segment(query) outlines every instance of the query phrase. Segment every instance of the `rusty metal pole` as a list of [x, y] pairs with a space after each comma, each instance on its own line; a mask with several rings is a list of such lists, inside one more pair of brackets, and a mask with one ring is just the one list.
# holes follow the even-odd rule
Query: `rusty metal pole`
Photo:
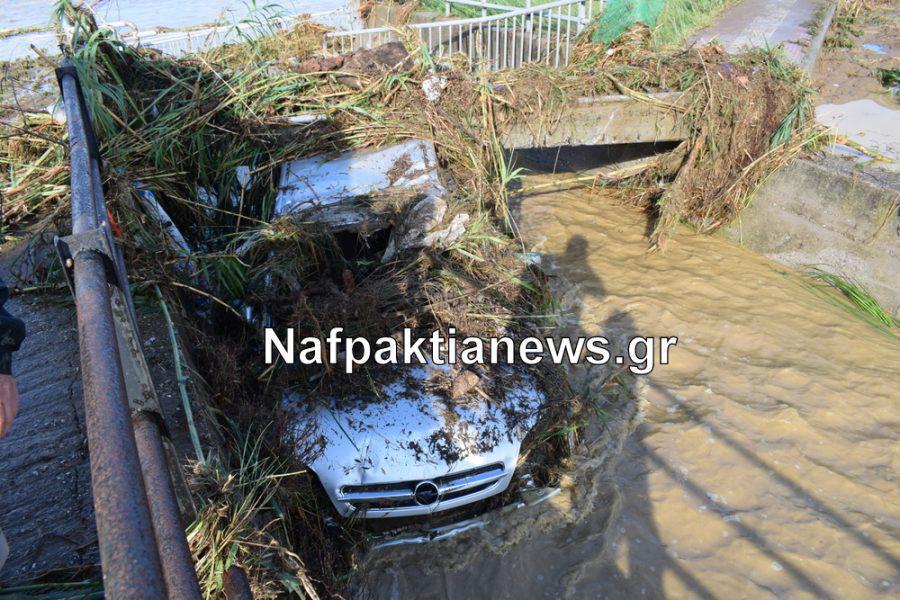
[[223, 582], [224, 592], [226, 600], [253, 600], [253, 596], [248, 579], [244, 571], [238, 566], [232, 565], [223, 573]]
[[[87, 435], [89, 443], [93, 500], [103, 574], [105, 595], [110, 598], [166, 598], [166, 591], [131, 421], [131, 412], [125, 388], [109, 294], [106, 257], [97, 249], [83, 248], [72, 257]], [[96, 229], [101, 221], [95, 205], [94, 144], [84, 119], [83, 103], [75, 74], [60, 71], [60, 84], [66, 110], [70, 152], [73, 235], [84, 234]]]
[[97, 252], [81, 252], [74, 261], [74, 275], [87, 435], [89, 444], [93, 500], [106, 596], [113, 599], [134, 597], [138, 590], [142, 598], [166, 598], [162, 570], [156, 546], [138, 454], [131, 426], [131, 415], [125, 392], [109, 300], [104, 258]]
[[154, 415], [149, 413], [138, 413], [133, 420], [135, 436], [139, 452], [144, 481], [147, 488], [149, 505], [169, 597], [181, 600], [195, 599], [199, 600], [202, 596], [192, 558], [186, 539], [177, 500], [168, 470], [160, 428]]
[[[111, 305], [114, 325], [118, 336], [118, 346], [115, 350], [119, 358], [126, 398], [133, 421], [135, 443], [145, 488], [147, 502], [166, 589], [170, 598], [198, 600], [202, 597], [182, 524], [181, 515], [170, 473], [163, 440], [164, 427], [155, 395], [138, 341], [137, 323], [122, 255], [108, 236], [109, 228], [99, 168], [99, 152], [95, 142], [77, 76], [71, 67], [60, 70], [60, 83], [66, 99], [74, 99], [66, 105], [67, 117], [74, 132], [74, 139], [84, 141], [73, 150], [73, 234], [83, 234], [83, 241], [75, 240], [78, 248], [103, 246], [106, 254], [98, 256], [106, 270], [108, 284], [106, 302]], [[86, 159], [87, 169], [82, 168]]]

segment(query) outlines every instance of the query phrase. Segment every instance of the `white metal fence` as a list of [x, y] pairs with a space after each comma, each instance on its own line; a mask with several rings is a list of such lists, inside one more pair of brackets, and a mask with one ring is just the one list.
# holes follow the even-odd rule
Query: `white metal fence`
[[436, 61], [460, 54], [466, 57], [472, 69], [487, 70], [500, 70], [538, 62], [554, 66], [562, 66], [569, 63], [572, 43], [596, 14], [602, 9], [603, 3], [589, 0], [564, 0], [533, 6], [519, 8], [473, 0], [450, 0], [446, 5], [448, 13], [452, 4], [481, 8], [482, 17], [455, 19], [447, 18], [428, 23], [410, 24], [401, 28], [381, 27], [350, 31], [329, 32], [323, 36], [323, 50], [326, 54], [343, 53], [362, 48], [370, 48], [411, 35], [417, 38]]

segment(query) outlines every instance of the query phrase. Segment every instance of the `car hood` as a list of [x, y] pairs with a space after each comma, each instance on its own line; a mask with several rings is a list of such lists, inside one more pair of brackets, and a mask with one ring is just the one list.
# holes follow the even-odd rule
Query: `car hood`
[[513, 367], [493, 367], [488, 377], [494, 380], [490, 398], [473, 390], [457, 399], [450, 399], [449, 366], [398, 366], [379, 391], [380, 397], [362, 395], [341, 400], [327, 399], [314, 405], [295, 395], [286, 399], [292, 416], [287, 435], [296, 448], [310, 454], [309, 446], [302, 441], [316, 438], [313, 460], [305, 460], [326, 485], [356, 485], [436, 478], [454, 472], [500, 462], [508, 469], [515, 465], [522, 440], [537, 420], [544, 398], [533, 376], [526, 370]]

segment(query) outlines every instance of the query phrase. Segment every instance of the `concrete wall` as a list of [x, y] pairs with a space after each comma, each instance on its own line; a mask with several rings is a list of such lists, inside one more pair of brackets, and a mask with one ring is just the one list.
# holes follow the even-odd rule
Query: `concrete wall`
[[755, 194], [750, 205], [737, 221], [723, 231], [726, 236], [783, 264], [801, 268], [815, 266], [829, 272], [851, 278], [867, 288], [894, 317], [900, 315], [900, 183], [898, 175], [875, 169], [858, 169], [850, 162], [832, 157], [813, 160], [796, 160], [772, 175]]
[[676, 142], [689, 138], [689, 131], [684, 120], [670, 107], [679, 104], [683, 94], [676, 92], [665, 92], [648, 95], [654, 99], [654, 103], [639, 101], [624, 95], [614, 95], [579, 98], [566, 107], [564, 115], [550, 122], [525, 115], [519, 117], [513, 122], [505, 124], [500, 134], [500, 141], [504, 148], [509, 149], [589, 145], [607, 145], [664, 142]]

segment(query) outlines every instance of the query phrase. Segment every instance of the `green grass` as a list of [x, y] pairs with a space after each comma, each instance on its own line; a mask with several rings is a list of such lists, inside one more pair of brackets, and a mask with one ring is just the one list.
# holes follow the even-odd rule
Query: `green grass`
[[779, 48], [769, 48], [769, 53], [765, 61], [766, 68], [776, 78], [790, 83], [795, 91], [796, 101], [790, 110], [785, 116], [770, 138], [770, 149], [783, 145], [792, 139], [795, 132], [805, 130], [809, 124], [809, 118], [813, 113], [813, 106], [812, 99], [815, 92], [802, 72], [797, 66], [790, 62]]
[[808, 271], [809, 276], [815, 281], [839, 292], [840, 296], [836, 297], [831, 295], [839, 305], [876, 328], [896, 338], [896, 329], [900, 324], [874, 297], [865, 287], [850, 278], [826, 272], [818, 268], [813, 268]]
[[700, 29], [712, 23], [726, 7], [737, 3], [737, 0], [667, 0], [663, 9], [653, 29], [653, 40], [656, 45], [666, 45], [682, 43], [690, 36]]
[[884, 69], [880, 67], [877, 71], [882, 85], [900, 102], [900, 69], [896, 68]]
[[286, 551], [280, 544], [285, 517], [276, 497], [282, 482], [300, 472], [283, 473], [282, 465], [264, 451], [264, 441], [268, 437], [265, 430], [256, 434], [242, 436], [234, 424], [231, 442], [232, 450], [221, 462], [215, 461], [196, 468], [193, 479], [194, 493], [200, 504], [195, 521], [187, 528], [186, 535], [196, 561], [196, 568], [200, 585], [207, 597], [222, 597], [225, 571], [234, 564], [241, 565], [252, 579], [273, 593], [294, 589], [313, 591], [300, 563], [288, 562], [296, 569], [290, 572], [281, 557]]

